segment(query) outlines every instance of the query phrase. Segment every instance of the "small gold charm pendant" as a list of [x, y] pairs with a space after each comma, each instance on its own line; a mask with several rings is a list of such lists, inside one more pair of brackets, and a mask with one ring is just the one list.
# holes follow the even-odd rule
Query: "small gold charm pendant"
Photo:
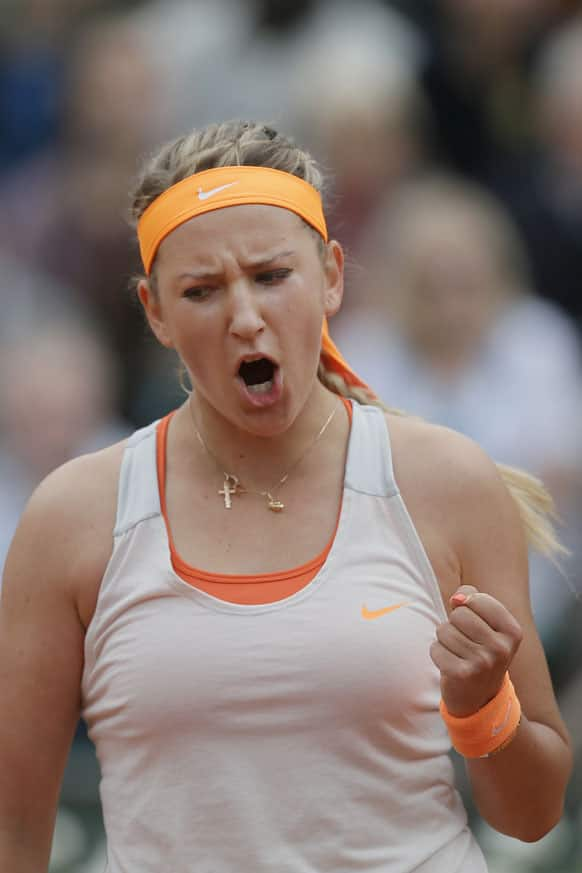
[[271, 511], [276, 512], [280, 512], [285, 508], [285, 504], [268, 494], [268, 507]]

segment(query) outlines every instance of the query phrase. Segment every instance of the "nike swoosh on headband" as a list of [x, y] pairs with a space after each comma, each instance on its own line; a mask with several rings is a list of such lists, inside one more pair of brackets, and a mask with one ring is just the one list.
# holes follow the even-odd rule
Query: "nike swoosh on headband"
[[202, 188], [198, 188], [198, 199], [203, 201], [213, 196], [221, 191], [231, 187], [234, 185], [239, 184], [235, 181], [214, 188], [204, 192]]

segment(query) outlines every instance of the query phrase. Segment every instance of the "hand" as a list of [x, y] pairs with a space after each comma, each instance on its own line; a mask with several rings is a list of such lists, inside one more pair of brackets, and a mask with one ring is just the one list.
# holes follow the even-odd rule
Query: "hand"
[[436, 638], [430, 649], [431, 658], [441, 672], [441, 696], [448, 710], [452, 715], [460, 717], [471, 715], [491, 700], [499, 691], [505, 674], [524, 636], [520, 625], [506, 607], [490, 595], [479, 592], [474, 586], [462, 585], [449, 600], [452, 610], [448, 620], [437, 628]]

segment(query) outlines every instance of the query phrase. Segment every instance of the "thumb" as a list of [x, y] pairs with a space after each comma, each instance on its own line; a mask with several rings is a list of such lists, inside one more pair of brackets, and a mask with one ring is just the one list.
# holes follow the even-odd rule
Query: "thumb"
[[476, 587], [469, 585], [461, 585], [450, 598], [450, 604], [452, 608], [467, 604], [470, 599], [474, 594], [478, 593], [478, 589]]

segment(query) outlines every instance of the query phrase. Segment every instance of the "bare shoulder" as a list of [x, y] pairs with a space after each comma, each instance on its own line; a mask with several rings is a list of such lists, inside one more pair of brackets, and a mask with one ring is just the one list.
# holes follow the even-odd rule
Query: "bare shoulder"
[[[444, 598], [462, 581], [473, 575], [472, 584], [497, 596], [501, 593], [507, 596], [510, 577], [512, 592], [519, 590], [521, 600], [527, 585], [527, 550], [524, 531], [518, 508], [495, 463], [478, 444], [466, 436], [448, 428], [434, 425], [413, 417], [388, 414], [387, 419], [391, 440], [396, 481], [432, 560], [441, 568], [444, 560], [445, 572], [437, 572]], [[487, 563], [493, 571], [486, 579], [482, 578]]]
[[3, 717], [0, 721], [0, 820], [16, 845], [29, 845], [37, 869], [46, 869], [54, 820], [54, 808], [70, 744], [80, 714], [85, 632], [111, 550], [116, 508], [117, 480], [124, 446], [120, 444], [104, 451], [76, 459], [55, 471], [38, 487], [25, 510], [7, 557], [0, 601], [0, 695]]
[[44, 531], [52, 537], [59, 534], [59, 540], [65, 536], [78, 543], [77, 537], [98, 536], [104, 528], [112, 533], [115, 516], [119, 474], [125, 441], [98, 452], [81, 456], [70, 461], [52, 472], [36, 489], [29, 502], [22, 519], [22, 526], [34, 528], [36, 535]]
[[465, 435], [446, 427], [433, 424], [412, 416], [388, 414], [387, 418], [395, 466], [399, 477], [408, 480], [411, 475], [417, 479], [421, 477], [428, 497], [465, 500], [468, 494], [485, 490], [506, 490], [495, 463], [477, 443]]
[[19, 578], [19, 585], [32, 584], [35, 578], [42, 578], [61, 588], [63, 595], [72, 597], [82, 613], [96, 591], [111, 554], [116, 511], [119, 474], [125, 440], [101, 451], [81, 456], [65, 464], [50, 474], [38, 487], [30, 499], [21, 519], [7, 558], [4, 583], [9, 590], [14, 578]]

